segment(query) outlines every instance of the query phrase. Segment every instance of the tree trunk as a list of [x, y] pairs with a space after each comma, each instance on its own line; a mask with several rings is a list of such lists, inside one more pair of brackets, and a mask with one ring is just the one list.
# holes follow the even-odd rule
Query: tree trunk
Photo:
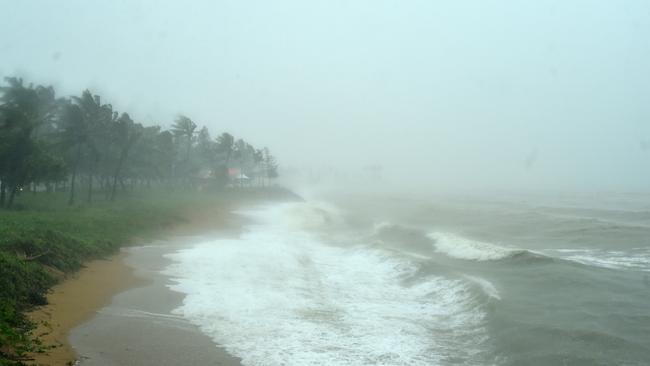
[[88, 179], [88, 186], [87, 201], [90, 205], [92, 202], [93, 184], [93, 177], [92, 173], [90, 173]]
[[87, 203], [90, 204], [92, 203], [93, 183], [93, 168], [91, 165], [88, 179], [88, 186], [87, 199]]
[[81, 144], [79, 144], [77, 148], [75, 162], [73, 167], [72, 178], [71, 176], [70, 194], [69, 198], [68, 205], [74, 205], [75, 183], [78, 166], [80, 161], [81, 155]]
[[115, 199], [119, 174], [121, 169], [122, 163], [122, 159], [121, 157], [117, 167], [113, 178], [113, 182], [110, 197], [110, 201], [114, 201]]
[[[128, 147], [127, 149], [123, 149], [123, 150], [120, 156], [113, 179], [113, 183], [110, 197], [110, 201], [114, 201], [116, 196], [117, 185], [122, 166], [126, 157], [128, 151]], [[121, 185], [124, 186], [122, 182], [120, 178]]]
[[189, 161], [190, 154], [192, 143], [192, 135], [188, 136], [188, 144], [186, 152], [186, 159], [185, 157], [186, 165]]
[[0, 181], [0, 208], [4, 207], [5, 206], [6, 198], [6, 184], [4, 181]]
[[104, 175], [103, 181], [104, 179], [104, 191], [105, 199], [108, 200], [110, 199], [110, 195], [112, 190], [111, 180], [111, 176], [107, 176], [109, 175], [105, 176]]
[[13, 205], [14, 199], [16, 194], [18, 190], [18, 186], [14, 186], [11, 190], [7, 204], [7, 208], [11, 208]]

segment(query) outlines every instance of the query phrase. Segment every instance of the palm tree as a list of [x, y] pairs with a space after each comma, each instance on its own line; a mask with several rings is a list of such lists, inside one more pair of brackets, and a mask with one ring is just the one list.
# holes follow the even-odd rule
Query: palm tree
[[220, 152], [224, 153], [226, 157], [225, 162], [226, 167], [228, 166], [233, 153], [234, 143], [234, 137], [228, 133], [223, 133], [216, 138], [217, 148]]
[[[262, 180], [275, 176], [277, 165], [267, 150], [257, 150], [240, 138], [237, 142], [231, 134], [223, 133], [213, 140], [205, 126], [199, 132], [195, 123], [188, 117], [180, 115], [169, 130], [163, 131], [157, 126], [145, 128], [134, 122], [127, 113], [119, 114], [108, 104], [102, 104], [101, 98], [85, 89], [78, 97], [57, 101], [52, 87], [24, 85], [22, 79], [10, 78], [0, 89], [0, 206], [11, 204], [23, 186], [30, 185], [36, 190], [37, 184], [46, 184], [49, 192], [51, 182], [61, 182], [69, 178], [69, 205], [74, 204], [78, 194], [80, 176], [87, 176], [88, 202], [93, 201], [93, 184], [100, 183], [108, 199], [115, 200], [118, 183], [130, 182], [134, 186], [139, 184], [166, 181], [172, 184], [182, 175], [188, 176], [193, 170], [210, 169], [216, 183], [228, 183], [228, 167], [239, 166], [241, 178], [245, 175]], [[176, 169], [177, 164], [186, 169]]]
[[63, 136], [64, 142], [75, 149], [74, 156], [72, 160], [72, 168], [71, 183], [68, 204], [73, 206], [75, 197], [75, 184], [77, 175], [83, 152], [82, 148], [87, 141], [89, 133], [87, 124], [82, 110], [78, 105], [71, 103], [67, 103], [63, 108], [62, 116], [63, 128]]
[[158, 153], [158, 157], [162, 166], [163, 167], [160, 168], [164, 170], [163, 177], [167, 178], [168, 183], [171, 183], [174, 177], [174, 163], [176, 160], [176, 150], [174, 147], [173, 134], [169, 131], [163, 131], [156, 135], [155, 144]]
[[84, 143], [90, 156], [87, 168], [88, 182], [87, 202], [91, 204], [92, 200], [93, 185], [95, 169], [99, 164], [102, 155], [101, 151], [107, 149], [107, 128], [110, 123], [114, 122], [117, 117], [117, 113], [113, 111], [111, 104], [102, 105], [100, 96], [92, 94], [89, 90], [85, 90], [80, 97], [73, 97], [75, 104], [79, 106], [85, 123], [87, 134]]
[[191, 150], [193, 138], [197, 125], [189, 118], [183, 115], [179, 115], [172, 126], [172, 131], [176, 136], [185, 137], [187, 140], [187, 145], [185, 161], [189, 161], [190, 150]]
[[242, 139], [238, 139], [235, 143], [233, 149], [233, 154], [234, 158], [238, 160], [239, 166], [239, 178], [240, 188], [243, 187], [244, 175], [244, 163], [246, 159], [247, 148], [249, 145]]
[[183, 115], [179, 115], [172, 126], [171, 130], [178, 142], [179, 151], [181, 147], [184, 139], [186, 141], [185, 156], [183, 160], [179, 162], [179, 166], [183, 167], [180, 172], [177, 168], [175, 172], [177, 177], [183, 176], [187, 179], [189, 179], [189, 174], [191, 170], [190, 157], [194, 136], [197, 125], [189, 118]]
[[115, 200], [116, 194], [117, 183], [126, 160], [131, 149], [135, 143], [142, 135], [142, 126], [133, 122], [133, 121], [127, 113], [123, 113], [112, 126], [115, 138], [114, 142], [120, 147], [119, 157], [115, 169], [113, 177], [113, 183], [110, 198], [111, 202]]
[[257, 149], [254, 153], [254, 161], [256, 174], [258, 178], [258, 184], [264, 187], [264, 174], [266, 170], [265, 171], [264, 162], [264, 151], [261, 149]]
[[[40, 86], [35, 87], [31, 85], [27, 87], [23, 85], [23, 80], [16, 78], [6, 78], [8, 86], [0, 88], [2, 93], [0, 111], [2, 118], [2, 137], [0, 137], [0, 182], [0, 206], [4, 206], [6, 201], [7, 206], [11, 207], [18, 190], [24, 185], [38, 178], [38, 171], [34, 171], [36, 166], [35, 161], [46, 162], [38, 154], [47, 154], [37, 140], [37, 129], [52, 121], [56, 102], [53, 88]], [[8, 202], [6, 200], [7, 188], [9, 192]]]
[[206, 163], [210, 164], [214, 159], [214, 152], [216, 143], [212, 140], [208, 128], [204, 126], [199, 131], [197, 135], [196, 142], [197, 140], [196, 147], [197, 151], [200, 156]]
[[155, 125], [142, 128], [140, 137], [133, 147], [130, 154], [131, 158], [129, 164], [131, 176], [141, 179], [146, 183], [147, 187], [151, 187], [151, 182], [164, 177], [168, 171], [165, 167], [164, 157], [166, 153], [158, 146], [158, 140], [161, 133], [160, 126]]
[[265, 147], [264, 152], [264, 162], [266, 170], [266, 175], [269, 180], [273, 179], [278, 177], [278, 165], [276, 159], [270, 153], [269, 149]]
[[216, 138], [216, 150], [219, 154], [223, 156], [223, 160], [221, 163], [220, 167], [215, 167], [214, 175], [217, 180], [219, 185], [223, 187], [227, 184], [229, 180], [229, 176], [228, 171], [234, 148], [234, 138], [231, 134], [227, 133], [223, 133]]

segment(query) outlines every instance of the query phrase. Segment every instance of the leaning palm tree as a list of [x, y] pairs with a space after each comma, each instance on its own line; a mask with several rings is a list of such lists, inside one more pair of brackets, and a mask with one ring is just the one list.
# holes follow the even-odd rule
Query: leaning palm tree
[[183, 167], [182, 170], [176, 170], [175, 173], [177, 177], [184, 176], [189, 179], [189, 173], [191, 169], [190, 154], [192, 148], [193, 140], [197, 126], [191, 119], [183, 115], [179, 115], [172, 126], [171, 130], [180, 145], [184, 139], [186, 142], [186, 147], [185, 156], [183, 160], [179, 162], [179, 165]]
[[142, 125], [134, 123], [133, 121], [127, 113], [123, 113], [112, 126], [112, 130], [115, 144], [119, 147], [119, 155], [113, 176], [113, 183], [111, 191], [110, 200], [114, 201], [116, 196], [117, 184], [121, 177], [122, 170], [132, 148], [137, 140], [141, 137], [143, 129]]
[[177, 136], [183, 137], [187, 139], [187, 144], [185, 162], [189, 161], [189, 157], [193, 139], [197, 125], [189, 118], [183, 115], [179, 115], [172, 126], [171, 131]]

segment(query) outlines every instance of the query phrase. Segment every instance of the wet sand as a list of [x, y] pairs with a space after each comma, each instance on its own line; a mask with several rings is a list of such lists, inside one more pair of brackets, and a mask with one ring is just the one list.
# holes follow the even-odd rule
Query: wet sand
[[67, 337], [69, 330], [89, 319], [94, 315], [97, 309], [108, 303], [116, 292], [142, 283], [142, 280], [134, 276], [132, 268], [124, 264], [125, 252], [121, 252], [107, 259], [91, 261], [84, 268], [53, 288], [48, 297], [49, 305], [31, 314], [32, 318], [41, 324], [34, 333], [41, 335], [45, 344], [52, 347], [47, 354], [38, 354], [34, 356], [36, 363], [46, 365], [64, 365], [75, 358], [74, 350], [67, 341]]
[[33, 355], [36, 364], [52, 366], [75, 364], [86, 365], [240, 365], [239, 360], [230, 356], [195, 327], [179, 317], [172, 315], [171, 311], [181, 304], [182, 295], [168, 290], [169, 279], [160, 273], [170, 262], [164, 255], [218, 236], [237, 236], [242, 223], [231, 212], [234, 204], [218, 208], [185, 214], [186, 221], [172, 228], [168, 228], [160, 235], [170, 239], [160, 240], [136, 240], [138, 245], [124, 248], [117, 254], [109, 258], [86, 263], [84, 268], [53, 288], [48, 296], [49, 304], [32, 313], [31, 317], [41, 323], [35, 334], [41, 335], [45, 345], [52, 347], [44, 354]]
[[158, 240], [133, 238], [136, 246], [124, 248], [116, 255], [104, 260], [96, 260], [85, 264], [85, 268], [54, 287], [48, 297], [49, 304], [32, 313], [32, 319], [47, 322], [46, 326], [41, 325], [34, 333], [43, 335], [42, 339], [46, 345], [55, 346], [46, 353], [33, 356], [39, 365], [55, 366], [72, 364], [87, 365], [240, 365], [240, 360], [231, 356], [191, 324], [179, 317], [172, 314], [172, 310], [180, 306], [183, 295], [167, 289], [170, 279], [160, 272], [171, 262], [164, 255], [216, 237], [237, 237], [244, 222], [238, 216], [232, 213], [235, 209], [270, 201], [287, 201], [302, 200], [299, 196], [281, 188], [271, 188], [256, 193], [234, 194], [214, 207], [194, 208], [182, 215], [184, 220], [173, 227], [162, 229]]
[[172, 314], [172, 310], [181, 305], [183, 294], [170, 291], [166, 286], [170, 283], [169, 278], [160, 273], [171, 262], [163, 256], [205, 240], [209, 240], [212, 236], [196, 237], [177, 237], [171, 240], [154, 242], [146, 246], [129, 248], [125, 250], [127, 254], [124, 261], [128, 267], [137, 268], [135, 273], [137, 277], [146, 279], [146, 285], [132, 288], [117, 294], [108, 305], [100, 309], [96, 316], [72, 330], [70, 334], [70, 342], [77, 353], [81, 365], [218, 365], [231, 366], [240, 365], [240, 361], [217, 346], [211, 339], [200, 332], [198, 328], [179, 316]]

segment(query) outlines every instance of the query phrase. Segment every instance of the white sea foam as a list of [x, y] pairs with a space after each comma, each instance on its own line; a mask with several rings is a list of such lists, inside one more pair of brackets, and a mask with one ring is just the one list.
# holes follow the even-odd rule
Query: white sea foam
[[650, 248], [631, 248], [633, 249], [619, 250], [597, 249], [556, 249], [546, 250], [550, 254], [556, 254], [562, 258], [583, 264], [613, 269], [633, 269], [650, 272]]
[[465, 278], [479, 285], [485, 294], [492, 298], [497, 300], [501, 300], [500, 295], [494, 284], [484, 278], [467, 275], [465, 275]]
[[473, 240], [452, 234], [439, 232], [434, 232], [427, 235], [433, 240], [436, 251], [457, 259], [474, 260], [478, 261], [497, 260], [506, 258], [526, 252], [521, 249], [504, 247], [489, 243]]
[[286, 230], [306, 230], [330, 227], [339, 224], [343, 223], [343, 214], [337, 207], [325, 202], [301, 202], [299, 203], [292, 203], [278, 204], [261, 208], [255, 208], [236, 212], [253, 219], [260, 224], [267, 226], [272, 223], [278, 228], [282, 228]]
[[[181, 307], [174, 312], [192, 321], [203, 331], [233, 354], [242, 358], [245, 365], [444, 365], [445, 359], [466, 360], [464, 364], [472, 364], [487, 337], [484, 326], [485, 310], [473, 303], [468, 283], [441, 277], [412, 278], [418, 267], [406, 259], [387, 252], [357, 244], [350, 247], [328, 246], [305, 230], [296, 230], [296, 222], [292, 215], [312, 208], [295, 206], [305, 204], [280, 205], [246, 213], [258, 222], [239, 239], [208, 242], [170, 256], [174, 262], [167, 270], [175, 282], [170, 288], [187, 294]], [[307, 215], [309, 222], [300, 224], [309, 228], [315, 222], [311, 219], [323, 215]], [[314, 219], [325, 226], [333, 221]]]

